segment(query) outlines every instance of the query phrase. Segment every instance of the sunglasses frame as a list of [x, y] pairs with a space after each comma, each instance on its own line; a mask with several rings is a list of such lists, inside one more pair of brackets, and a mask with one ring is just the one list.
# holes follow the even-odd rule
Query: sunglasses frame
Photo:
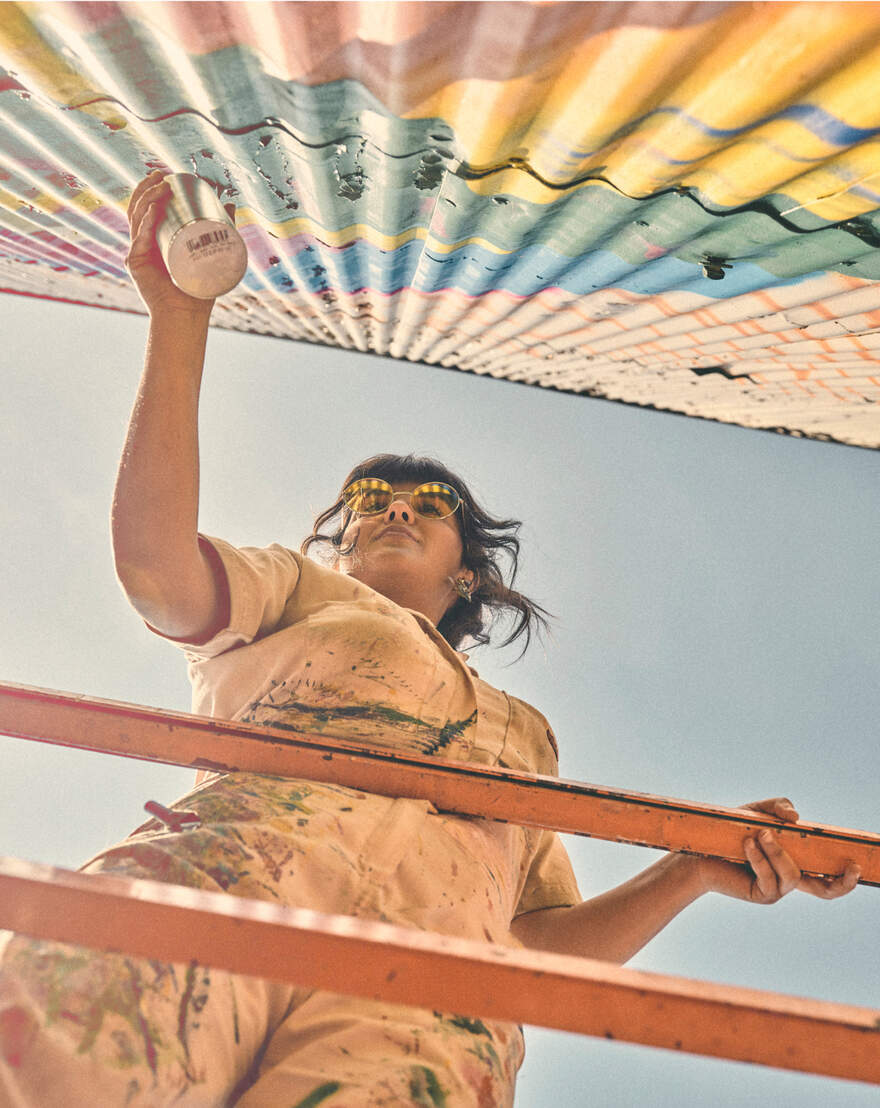
[[[354, 481], [343, 490], [341, 498], [344, 507], [357, 516], [369, 517], [379, 515], [386, 511], [396, 498], [409, 497], [411, 506], [416, 513], [423, 519], [434, 520], [451, 518], [461, 506], [462, 502], [461, 494], [452, 486], [442, 481], [430, 481], [422, 483], [412, 490], [396, 491], [391, 484], [383, 479], [372, 477], [363, 477]], [[388, 491], [391, 495], [391, 499], [386, 506], [372, 512], [363, 512], [351, 507], [347, 498], [348, 494], [362, 481], [380, 482], [380, 486], [372, 491]], [[456, 499], [455, 507], [444, 515], [433, 515], [423, 514], [417, 506], [415, 498], [418, 493], [437, 486], [448, 490], [455, 495]]]

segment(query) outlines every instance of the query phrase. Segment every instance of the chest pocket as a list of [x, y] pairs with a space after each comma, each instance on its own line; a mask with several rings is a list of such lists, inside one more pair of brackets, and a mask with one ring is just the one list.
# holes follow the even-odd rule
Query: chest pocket
[[477, 723], [473, 746], [468, 755], [468, 761], [494, 766], [498, 764], [507, 739], [511, 716], [511, 704], [507, 695], [479, 679], [474, 679], [477, 710]]

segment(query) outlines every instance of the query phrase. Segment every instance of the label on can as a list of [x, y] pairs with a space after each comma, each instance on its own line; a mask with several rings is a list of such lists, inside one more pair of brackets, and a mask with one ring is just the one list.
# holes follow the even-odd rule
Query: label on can
[[198, 219], [179, 228], [168, 244], [166, 262], [172, 280], [182, 291], [196, 298], [211, 299], [227, 293], [240, 282], [247, 269], [247, 250], [236, 228], [208, 219]]

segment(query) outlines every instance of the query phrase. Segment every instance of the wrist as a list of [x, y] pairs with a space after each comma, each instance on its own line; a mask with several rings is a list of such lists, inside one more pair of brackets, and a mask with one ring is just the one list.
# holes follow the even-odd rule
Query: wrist
[[204, 301], [194, 301], [192, 305], [156, 305], [148, 310], [151, 328], [159, 328], [167, 324], [176, 328], [182, 326], [191, 325], [195, 327], [207, 327], [214, 305], [213, 299]]
[[144, 371], [154, 383], [171, 378], [179, 383], [190, 382], [195, 385], [197, 397], [202, 376], [209, 329], [209, 311], [202, 309], [194, 313], [185, 309], [162, 310], [151, 318], [146, 350]]
[[670, 853], [665, 860], [671, 873], [675, 875], [676, 882], [680, 885], [682, 893], [691, 900], [695, 900], [712, 890], [711, 874], [707, 865], [712, 860], [698, 855], [692, 855], [681, 853]]

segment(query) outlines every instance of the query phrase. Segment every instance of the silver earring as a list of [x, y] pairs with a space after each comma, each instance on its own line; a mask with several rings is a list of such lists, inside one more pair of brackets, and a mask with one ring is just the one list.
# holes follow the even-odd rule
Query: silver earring
[[459, 596], [467, 602], [471, 602], [472, 598], [473, 582], [463, 577], [454, 578], [454, 587]]

